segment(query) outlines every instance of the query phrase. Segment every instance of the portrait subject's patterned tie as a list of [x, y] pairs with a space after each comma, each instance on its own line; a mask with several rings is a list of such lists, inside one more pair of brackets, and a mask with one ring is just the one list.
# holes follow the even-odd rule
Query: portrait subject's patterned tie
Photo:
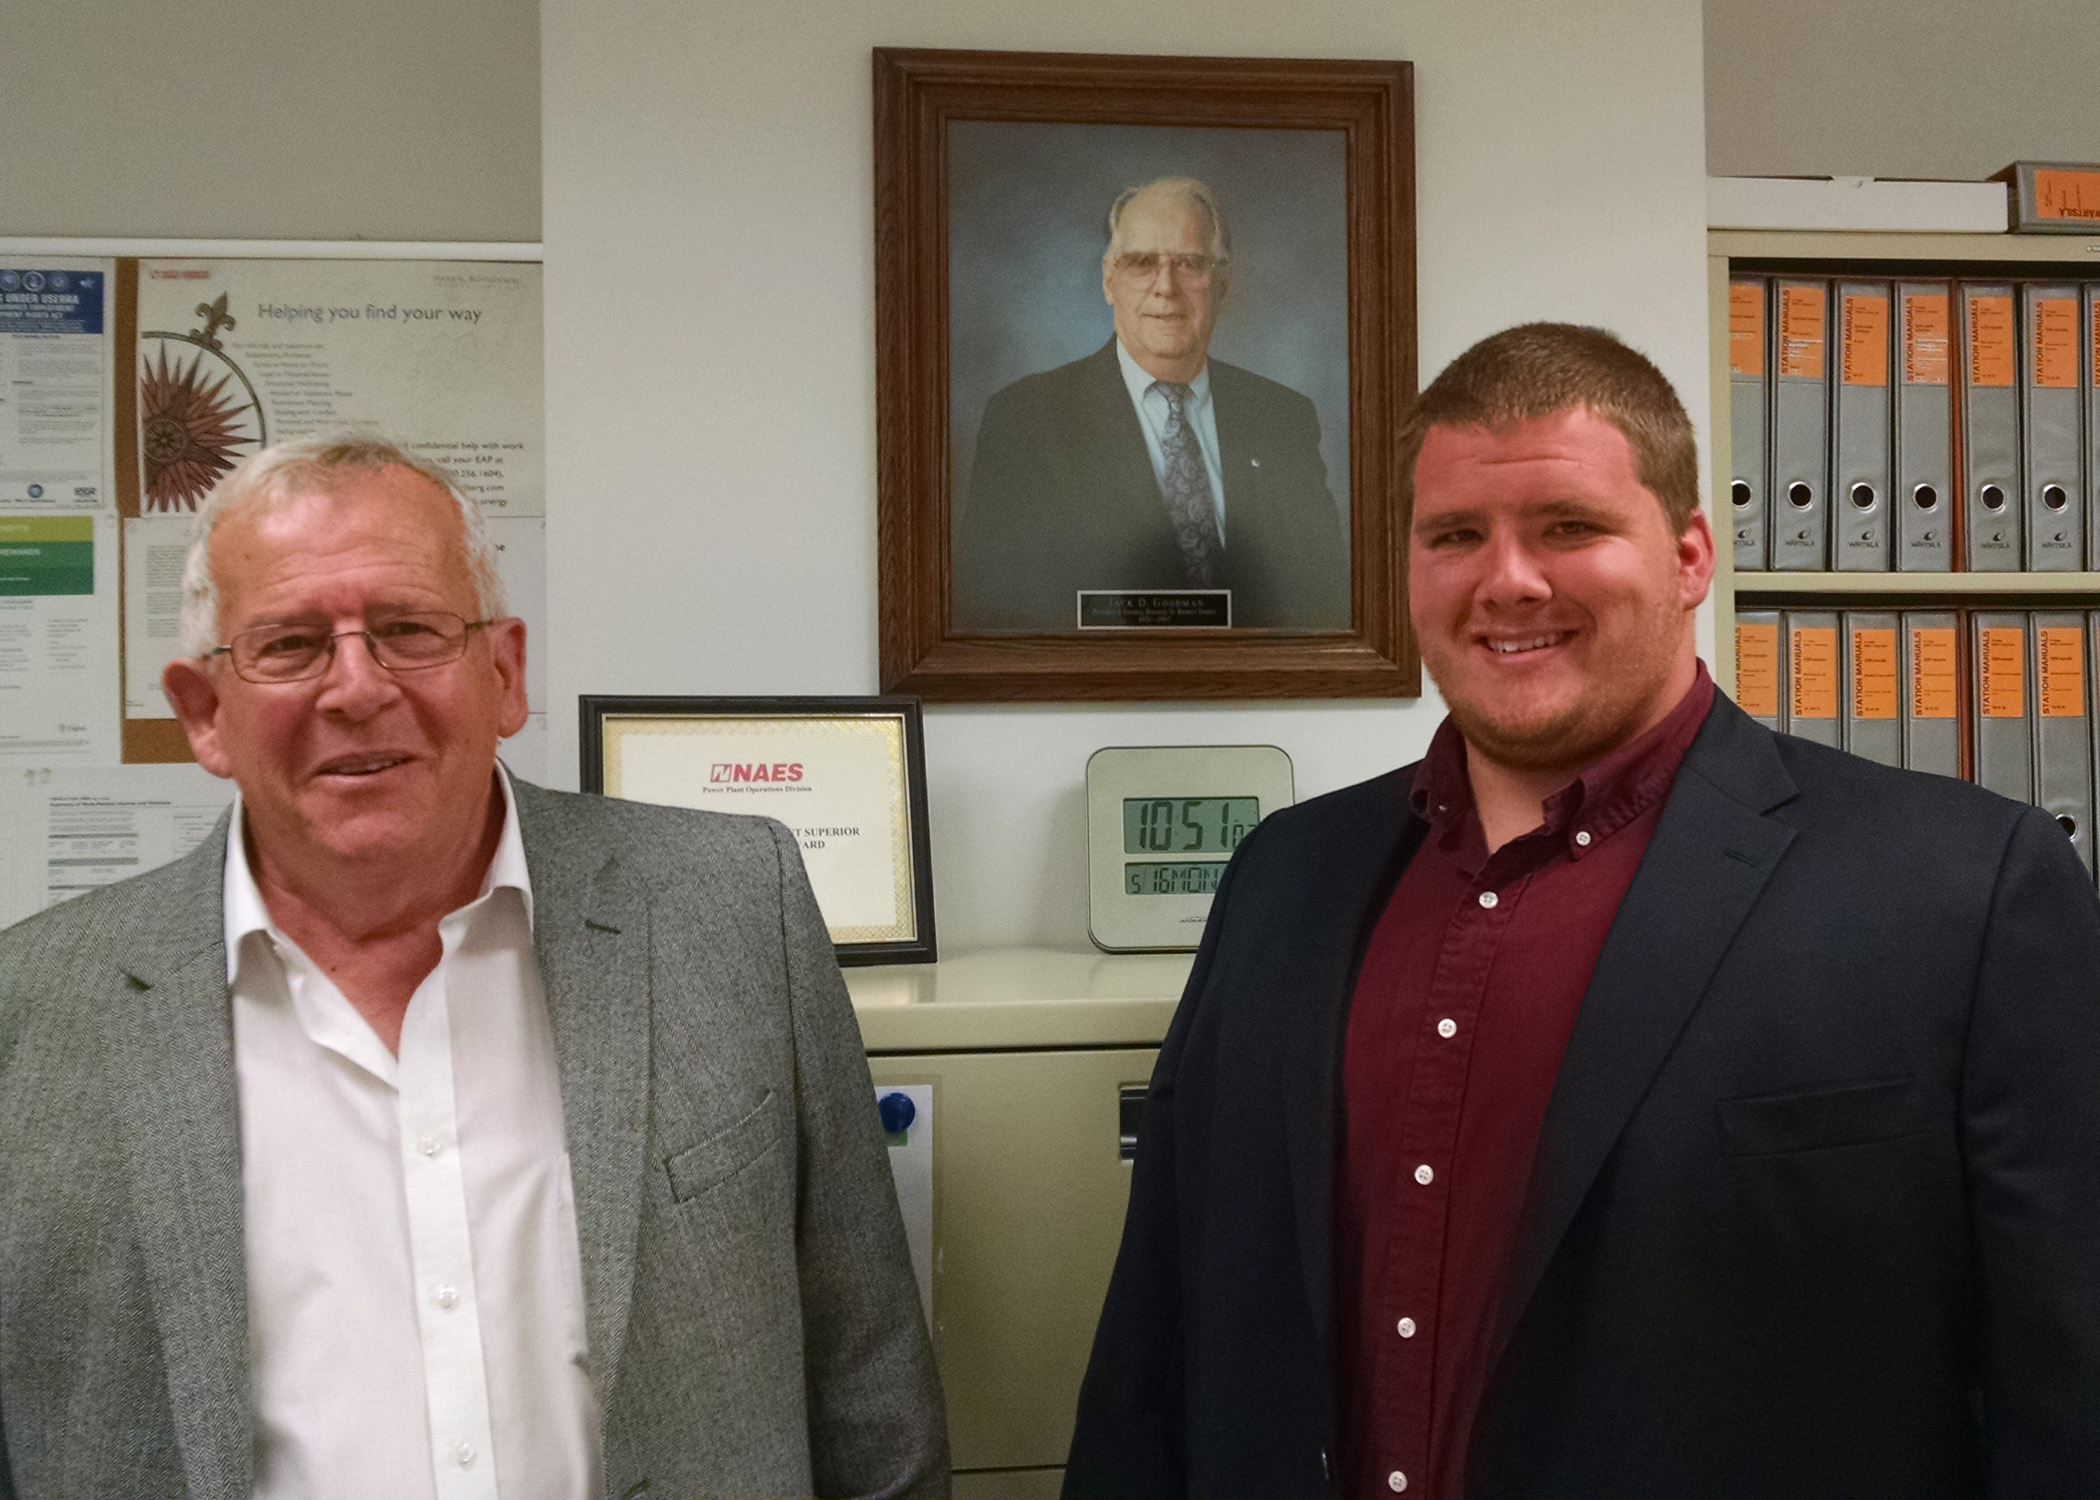
[[1192, 393], [1189, 385], [1156, 380], [1152, 388], [1162, 392], [1170, 409], [1161, 439], [1164, 468], [1162, 487], [1166, 505], [1186, 567], [1190, 587], [1219, 588], [1223, 549], [1207, 467], [1186, 409]]

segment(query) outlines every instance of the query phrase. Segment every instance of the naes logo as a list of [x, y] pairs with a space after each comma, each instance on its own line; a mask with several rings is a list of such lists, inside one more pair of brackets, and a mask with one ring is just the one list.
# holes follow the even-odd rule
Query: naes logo
[[804, 772], [803, 763], [724, 763], [712, 764], [710, 780], [712, 784], [801, 782]]

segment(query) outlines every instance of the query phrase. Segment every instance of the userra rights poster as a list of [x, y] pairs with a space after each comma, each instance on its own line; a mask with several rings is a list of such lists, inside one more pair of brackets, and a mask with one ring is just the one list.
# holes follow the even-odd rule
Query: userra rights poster
[[107, 762], [117, 757], [118, 721], [114, 684], [117, 664], [116, 545], [111, 466], [113, 261], [37, 256], [0, 260], [0, 775], [9, 767]]

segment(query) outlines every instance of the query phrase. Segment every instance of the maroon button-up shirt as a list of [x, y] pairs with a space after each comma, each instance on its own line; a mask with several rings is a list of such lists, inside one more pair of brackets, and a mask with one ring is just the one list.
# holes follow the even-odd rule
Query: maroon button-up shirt
[[1693, 687], [1665, 721], [1597, 763], [1544, 804], [1544, 824], [1489, 855], [1470, 791], [1463, 740], [1448, 719], [1439, 729], [1412, 786], [1413, 807], [1430, 829], [1387, 904], [1367, 949], [1349, 1014], [1344, 1064], [1345, 1126], [1337, 1179], [1335, 1304], [1344, 1481], [1355, 1495], [1461, 1497], [1471, 1428], [1490, 1373], [1498, 1306], [1542, 1122], [1568, 1038], [1608, 931], [1644, 853], [1682, 759], [1707, 715], [1716, 689], [1702, 666]]

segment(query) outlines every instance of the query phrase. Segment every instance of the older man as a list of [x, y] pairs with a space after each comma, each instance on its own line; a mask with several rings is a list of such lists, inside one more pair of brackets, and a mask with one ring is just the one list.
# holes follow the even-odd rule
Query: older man
[[1694, 654], [1693, 616], [1714, 567], [1690, 421], [1659, 371], [1600, 330], [1533, 324], [1475, 345], [1425, 390], [1398, 442], [1411, 493], [1410, 604], [1423, 656], [1451, 711], [1421, 762], [1267, 819], [1237, 851], [1150, 1086], [1124, 1240], [1081, 1399], [1065, 1492], [1080, 1496], [1728, 1497], [2065, 1496], [2100, 1493], [2100, 901], [2052, 818], [1951, 779], [1895, 771], [1759, 727], [1717, 691]]
[[986, 407], [952, 553], [956, 625], [963, 630], [1069, 631], [1078, 623], [1078, 591], [1226, 590], [1232, 626], [1346, 631], [1351, 615], [1346, 529], [1326, 482], [1317, 413], [1303, 394], [1209, 356], [1210, 340], [1229, 285], [1230, 241], [1224, 213], [1207, 185], [1190, 178], [1165, 178], [1124, 192], [1108, 211], [1109, 242], [1101, 263], [1103, 297], [1113, 313], [1114, 335], [1096, 354], [1017, 382], [995, 393]]
[[506, 615], [478, 513], [435, 472], [387, 443], [350, 437], [282, 445], [231, 473], [201, 511], [186, 581], [187, 649], [163, 679], [201, 764], [240, 787], [228, 824], [184, 861], [45, 913], [0, 937], [0, 1495], [479, 1496], [946, 1493], [943, 1409], [851, 1011], [792, 839], [778, 825], [547, 793], [500, 771], [495, 746], [524, 722], [524, 626]]

